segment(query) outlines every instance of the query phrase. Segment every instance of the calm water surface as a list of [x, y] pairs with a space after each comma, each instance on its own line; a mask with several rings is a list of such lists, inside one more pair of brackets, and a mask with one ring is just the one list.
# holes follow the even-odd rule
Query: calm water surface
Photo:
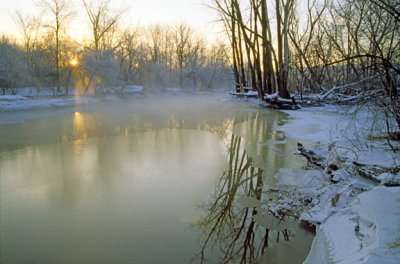
[[[294, 144], [275, 128], [287, 118], [284, 114], [259, 108], [230, 98], [213, 95], [148, 97], [109, 101], [99, 104], [41, 111], [30, 111], [0, 114], [0, 263], [201, 263], [201, 251], [208, 263], [220, 263], [223, 259], [240, 260], [246, 248], [239, 248], [230, 256], [229, 247], [232, 242], [228, 235], [220, 236], [225, 232], [241, 238], [235, 242], [245, 241], [247, 232], [254, 232], [253, 244], [257, 245], [265, 236], [256, 234], [265, 232], [265, 228], [255, 229], [248, 210], [243, 209], [236, 201], [239, 196], [257, 196], [252, 185], [257, 181], [258, 186], [271, 185], [275, 180], [273, 176], [282, 167], [296, 168], [304, 165], [292, 155]], [[289, 241], [272, 244], [277, 238], [270, 232], [271, 245], [260, 258], [264, 263], [301, 263], [310, 247], [313, 236], [294, 224]], [[221, 186], [222, 183], [245, 175], [252, 177], [239, 179], [237, 185]], [[213, 220], [214, 215], [226, 211], [230, 211], [217, 222]], [[242, 169], [237, 175], [231, 172], [240, 165]], [[226, 204], [223, 194], [233, 197]], [[243, 228], [239, 233], [235, 222]]]

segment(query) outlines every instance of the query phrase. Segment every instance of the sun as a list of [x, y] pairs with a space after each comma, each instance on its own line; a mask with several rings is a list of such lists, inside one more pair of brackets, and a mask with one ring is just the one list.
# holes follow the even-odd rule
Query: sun
[[70, 61], [70, 65], [73, 67], [77, 66], [79, 63], [79, 62], [76, 58], [72, 58]]

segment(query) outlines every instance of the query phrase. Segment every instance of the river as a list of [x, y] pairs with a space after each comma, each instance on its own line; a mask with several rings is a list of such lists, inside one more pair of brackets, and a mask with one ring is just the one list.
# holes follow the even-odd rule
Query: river
[[125, 100], [109, 100], [96, 104], [41, 110], [0, 113], [0, 263], [201, 263], [220, 263], [227, 260], [238, 264], [243, 257], [251, 263], [259, 259], [261, 263], [301, 263], [307, 255], [314, 235], [296, 224], [291, 225], [289, 231], [271, 230], [265, 237], [265, 229], [251, 221], [258, 211], [240, 202], [241, 197], [252, 196], [262, 201], [262, 187], [274, 185], [279, 168], [301, 168], [305, 164], [294, 155], [295, 143], [277, 128], [287, 121], [287, 116], [281, 112], [270, 110], [222, 95], [210, 94], [135, 97]]

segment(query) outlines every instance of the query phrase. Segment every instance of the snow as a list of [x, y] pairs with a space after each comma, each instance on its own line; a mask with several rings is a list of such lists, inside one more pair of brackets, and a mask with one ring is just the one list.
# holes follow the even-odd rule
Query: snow
[[343, 126], [338, 129], [338, 126], [341, 116], [337, 114], [338, 108], [329, 106], [324, 108], [324, 111], [321, 111], [321, 107], [313, 107], [305, 108], [300, 111], [286, 111], [290, 116], [289, 122], [281, 127], [280, 129], [284, 130], [289, 137], [302, 141], [308, 141], [313, 142], [317, 141], [321, 143], [328, 143], [334, 140], [340, 139], [340, 134], [339, 136], [336, 130], [344, 130]]
[[230, 92], [231, 95], [239, 96], [250, 97], [256, 97], [254, 98], [258, 97], [258, 92], [256, 91], [250, 91], [246, 92]]
[[383, 173], [379, 175], [376, 177], [380, 180], [381, 184], [386, 185], [400, 185], [400, 177], [398, 175], [391, 173]]
[[80, 105], [83, 104], [95, 103], [99, 101], [99, 98], [89, 97], [81, 97], [75, 96], [65, 97], [43, 98], [30, 98], [19, 96], [17, 95], [15, 99], [11, 99], [10, 94], [5, 96], [0, 96], [0, 112], [3, 111], [27, 110], [34, 109], [46, 109], [54, 107], [61, 107], [70, 106], [78, 104]]
[[[316, 145], [317, 149], [323, 149], [328, 145], [330, 149], [335, 149], [336, 154], [345, 156], [349, 159], [365, 164], [376, 165], [387, 167], [396, 166], [400, 166], [400, 155], [389, 151], [389, 147], [386, 141], [373, 141], [366, 139], [371, 135], [384, 132], [384, 129], [378, 129], [384, 126], [384, 118], [377, 118], [375, 113], [371, 113], [369, 109], [353, 109], [336, 106], [328, 105], [323, 107], [310, 107], [302, 109], [298, 111], [285, 111], [290, 117], [286, 124], [279, 127], [279, 129], [285, 131], [287, 136], [299, 141]], [[399, 142], [393, 142], [393, 144], [400, 146]], [[325, 153], [321, 155], [326, 155], [330, 153]]]
[[21, 95], [0, 95], [0, 101], [11, 101], [22, 100], [26, 100], [27, 98]]
[[123, 88], [123, 92], [128, 93], [139, 93], [143, 91], [145, 87], [141, 86], [128, 85]]
[[77, 105], [81, 105], [97, 103], [107, 100], [113, 100], [117, 96], [126, 96], [139, 94], [144, 91], [144, 86], [139, 86], [130, 85], [122, 87], [114, 88], [100, 87], [96, 89], [96, 94], [101, 96], [84, 96], [78, 95], [73, 89], [69, 92], [73, 95], [67, 96], [53, 96], [53, 89], [41, 88], [39, 96], [38, 93], [37, 88], [18, 88], [18, 94], [14, 95], [0, 95], [0, 112], [5, 111], [40, 109], [46, 109], [54, 107], [63, 107]]
[[[288, 169], [281, 169], [276, 176], [282, 186], [295, 185], [292, 196], [285, 200], [292, 199], [291, 203], [296, 205], [296, 200], [305, 197], [312, 197], [312, 202], [304, 210], [299, 218], [317, 224], [317, 233], [310, 252], [304, 263], [400, 263], [400, 187], [387, 187], [383, 184], [399, 185], [400, 179], [400, 173], [382, 173], [376, 177], [381, 183], [375, 183], [356, 176], [343, 169], [336, 170], [329, 178], [323, 171], [313, 170], [295, 171]], [[366, 139], [372, 131], [376, 131], [376, 127], [368, 127], [367, 124], [376, 123], [371, 122], [372, 114], [365, 109], [358, 109], [358, 115], [352, 115], [337, 106], [303, 108], [302, 110], [286, 112], [290, 117], [286, 124], [278, 127], [289, 137], [312, 147], [315, 152], [325, 157], [330, 161], [348, 165], [355, 161], [365, 164], [376, 165], [387, 167], [399, 167], [400, 161], [400, 155], [391, 151], [386, 141], [373, 141]], [[332, 183], [331, 178], [338, 180], [336, 184]], [[325, 149], [330, 149], [329, 154]]]
[[[400, 257], [400, 187], [387, 187], [379, 186], [369, 191], [361, 193], [353, 202], [350, 207], [342, 210], [331, 216], [322, 224], [318, 227], [317, 236], [313, 244], [312, 249], [305, 263], [399, 263]], [[321, 245], [316, 244], [321, 241], [325, 248], [321, 248]], [[322, 262], [318, 262], [322, 259], [326, 259]]]

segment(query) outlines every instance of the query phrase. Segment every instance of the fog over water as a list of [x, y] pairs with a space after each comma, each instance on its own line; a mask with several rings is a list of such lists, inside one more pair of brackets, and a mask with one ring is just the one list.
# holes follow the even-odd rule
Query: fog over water
[[[194, 225], [208, 213], [201, 205], [214, 201], [217, 184], [232, 164], [227, 157], [232, 153], [232, 140], [241, 140], [236, 151], [251, 158], [251, 166], [263, 172], [264, 184], [274, 184], [274, 176], [281, 167], [299, 168], [303, 164], [292, 155], [294, 143], [275, 127], [285, 122], [286, 114], [260, 108], [222, 95], [202, 94], [198, 95], [136, 97], [126, 100], [105, 101], [99, 104], [44, 110], [4, 113], [0, 114], [0, 202], [1, 260], [5, 263], [188, 263], [192, 260], [197, 263], [197, 258], [206, 230], [201, 230]], [[276, 263], [301, 263], [307, 254], [313, 236], [294, 226], [296, 235], [291, 240], [279, 242], [269, 254], [269, 259]], [[216, 264], [224, 252], [209, 253], [207, 260]], [[224, 248], [222, 241], [217, 247]]]

